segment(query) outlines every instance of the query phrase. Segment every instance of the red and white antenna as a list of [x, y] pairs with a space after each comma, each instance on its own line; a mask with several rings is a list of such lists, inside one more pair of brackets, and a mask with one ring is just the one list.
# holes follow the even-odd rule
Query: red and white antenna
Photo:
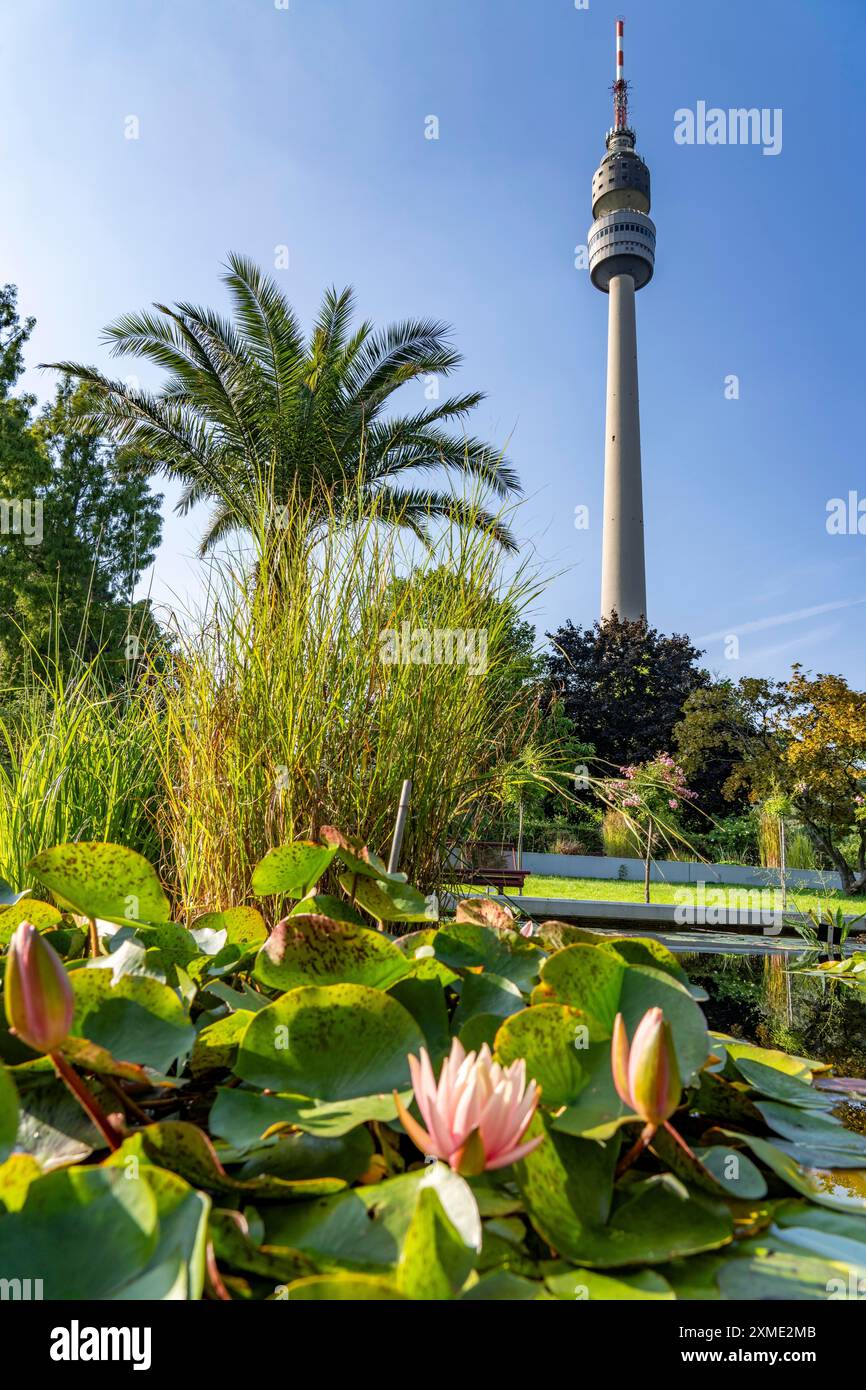
[[616, 19], [616, 56], [615, 79], [613, 86], [614, 100], [614, 129], [619, 130], [628, 128], [628, 84], [624, 76], [624, 56], [623, 49], [624, 23], [623, 19]]

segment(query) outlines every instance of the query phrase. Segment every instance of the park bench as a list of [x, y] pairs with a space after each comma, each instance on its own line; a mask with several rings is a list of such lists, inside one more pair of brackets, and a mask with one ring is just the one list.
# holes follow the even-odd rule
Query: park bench
[[518, 869], [516, 847], [511, 843], [494, 841], [472, 841], [465, 846], [461, 856], [460, 879], [465, 885], [492, 887], [503, 893], [507, 888], [516, 888], [520, 894], [529, 871]]

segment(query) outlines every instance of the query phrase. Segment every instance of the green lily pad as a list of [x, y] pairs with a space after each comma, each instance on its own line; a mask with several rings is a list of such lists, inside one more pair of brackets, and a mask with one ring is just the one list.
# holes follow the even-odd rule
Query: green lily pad
[[290, 990], [303, 985], [357, 984], [384, 990], [409, 972], [411, 967], [403, 953], [383, 934], [366, 928], [313, 915], [292, 915], [278, 923], [256, 957], [255, 978], [270, 988]]
[[721, 1203], [690, 1196], [680, 1183], [662, 1178], [627, 1185], [611, 1208], [613, 1173], [619, 1145], [614, 1141], [604, 1146], [575, 1138], [551, 1128], [538, 1113], [528, 1133], [547, 1132], [544, 1143], [516, 1165], [517, 1180], [532, 1224], [550, 1246], [574, 1264], [608, 1269], [633, 1264], [655, 1264], [726, 1244], [732, 1238], [733, 1226], [729, 1212]]
[[503, 1019], [524, 1009], [524, 998], [518, 987], [510, 981], [485, 970], [482, 974], [467, 974], [462, 982], [459, 1005], [454, 1015], [453, 1024], [458, 1030], [474, 1016], [493, 1014]]
[[514, 1273], [508, 1269], [498, 1269], [490, 1273], [484, 1275], [474, 1283], [470, 1282], [460, 1295], [460, 1301], [546, 1301], [551, 1297], [540, 1282]]
[[167, 986], [154, 979], [142, 976], [126, 975], [113, 984], [108, 972], [96, 968], [73, 971], [70, 977], [75, 997], [74, 1033], [95, 1043], [121, 1060], [130, 1060], [166, 1073], [174, 1062], [187, 1053], [195, 1040], [195, 1032], [177, 995]]
[[404, 1294], [413, 1299], [444, 1300], [452, 1298], [461, 1288], [473, 1267], [478, 1253], [474, 1245], [468, 1245], [449, 1220], [435, 1189], [429, 1186], [419, 1189], [415, 1208], [404, 1238], [396, 1276], [397, 1285]]
[[31, 1182], [20, 1210], [6, 1213], [0, 1221], [0, 1265], [5, 1279], [42, 1280], [42, 1298], [88, 1300], [112, 1298], [119, 1288], [147, 1265], [158, 1244], [158, 1209], [155, 1197], [147, 1181], [129, 1181], [122, 1169], [98, 1168], [67, 1168], [46, 1174]]
[[190, 1069], [194, 1077], [215, 1069], [231, 1068], [235, 1060], [240, 1040], [253, 1013], [243, 1010], [238, 1010], [205, 1026], [197, 1035], [190, 1058]]
[[414, 975], [396, 982], [388, 991], [412, 1016], [423, 1032], [428, 1053], [435, 1070], [450, 1049], [451, 1039], [449, 1019], [444, 992], [438, 980], [419, 978]]
[[590, 1028], [592, 1041], [611, 1036], [616, 1013], [622, 1012], [629, 1037], [633, 1037], [639, 1023], [649, 1008], [660, 1007], [670, 1025], [681, 1077], [685, 1085], [701, 1069], [709, 1052], [708, 1034], [703, 1014], [688, 990], [670, 974], [647, 965], [627, 964], [596, 946], [578, 944], [565, 949], [548, 958], [541, 970], [541, 983], [532, 995], [532, 1004], [551, 1003], [568, 1004], [582, 1011]]
[[857, 1173], [841, 1170], [837, 1173], [804, 1168], [793, 1158], [774, 1144], [758, 1136], [730, 1134], [731, 1138], [746, 1144], [760, 1161], [797, 1192], [818, 1204], [842, 1211], [858, 1211], [866, 1214], [866, 1181], [856, 1183]]
[[21, 922], [28, 921], [42, 932], [56, 925], [62, 920], [62, 913], [52, 905], [30, 897], [23, 897], [19, 903], [0, 908], [0, 945], [8, 945]]
[[434, 936], [432, 941], [437, 959], [453, 970], [474, 970], [480, 966], [484, 971], [510, 981], [521, 989], [526, 990], [537, 977], [545, 956], [533, 942], [522, 937], [516, 932], [468, 922], [447, 922]]
[[4, 1164], [14, 1148], [18, 1128], [19, 1114], [17, 1090], [11, 1076], [5, 1067], [0, 1066], [0, 1164]]
[[[686, 973], [671, 950], [662, 943], [652, 938], [624, 937], [620, 938], [608, 938], [600, 943], [600, 949], [616, 956], [628, 964], [648, 965], [671, 975], [689, 989], [693, 988]], [[706, 998], [705, 990], [700, 992]]]
[[252, 891], [259, 896], [278, 894], [285, 897], [304, 897], [321, 878], [330, 865], [335, 855], [334, 849], [306, 841], [298, 841], [269, 851], [257, 865], [252, 875]]
[[170, 915], [170, 905], [155, 870], [143, 856], [123, 846], [94, 842], [77, 842], [42, 851], [27, 866], [61, 904], [91, 918], [132, 924], [168, 922]]
[[[240, 1148], [255, 1143], [273, 1126], [294, 1126], [310, 1134], [337, 1138], [370, 1121], [390, 1122], [396, 1118], [397, 1110], [391, 1093], [330, 1102], [320, 1102], [299, 1096], [269, 1095], [237, 1088], [217, 1088], [216, 1098], [210, 1116], [210, 1128], [212, 1133], [234, 1147]], [[411, 1090], [402, 1090], [399, 1095], [403, 1104], [407, 1105], [411, 1099]]]
[[436, 913], [430, 902], [416, 889], [409, 884], [389, 879], [381, 879], [346, 873], [339, 876], [339, 884], [349, 896], [376, 919], [382, 921], [435, 921]]
[[339, 1138], [316, 1135], [294, 1129], [280, 1134], [247, 1151], [244, 1160], [233, 1174], [242, 1181], [266, 1174], [289, 1180], [304, 1178], [338, 1178], [350, 1184], [368, 1169], [374, 1150], [370, 1130], [362, 1124]]
[[655, 1270], [645, 1270], [634, 1274], [617, 1276], [605, 1275], [589, 1268], [567, 1268], [546, 1276], [545, 1283], [547, 1288], [559, 1298], [574, 1301], [670, 1301], [675, 1299], [675, 1295], [669, 1283]]
[[826, 1111], [833, 1107], [834, 1101], [833, 1097], [813, 1088], [808, 1082], [787, 1074], [773, 1066], [769, 1066], [745, 1056], [737, 1056], [734, 1061], [737, 1070], [748, 1083], [761, 1094], [789, 1105], [816, 1111]]
[[231, 1177], [221, 1163], [209, 1137], [195, 1125], [182, 1121], [166, 1121], [148, 1126], [140, 1132], [141, 1143], [152, 1162], [178, 1173], [193, 1185], [217, 1192], [241, 1193], [262, 1199], [294, 1199], [329, 1195], [344, 1188], [345, 1181], [335, 1178], [305, 1178], [288, 1180], [266, 1174], [243, 1180]]
[[758, 1247], [753, 1254], [725, 1261], [718, 1270], [717, 1281], [724, 1297], [733, 1300], [766, 1300], [827, 1301], [834, 1284], [847, 1290], [852, 1278], [866, 1277], [866, 1267], [858, 1271], [847, 1265], [797, 1251], [775, 1250], [769, 1255], [765, 1248]]
[[209, 913], [197, 918], [192, 927], [197, 931], [203, 929], [226, 932], [226, 938], [229, 943], [244, 946], [254, 946], [267, 939], [268, 934], [264, 919], [257, 908], [250, 906], [238, 906], [221, 911]]
[[292, 990], [254, 1016], [243, 1037], [235, 1066], [236, 1075], [261, 1087], [327, 1101], [341, 1101], [404, 1089], [409, 1083], [408, 1053], [418, 1053], [425, 1040], [415, 1020], [397, 1000], [382, 992], [352, 983], [322, 987], [310, 986]]
[[284, 1287], [295, 1280], [315, 1273], [317, 1269], [316, 1263], [299, 1251], [271, 1246], [263, 1249], [251, 1237], [248, 1222], [240, 1211], [218, 1209], [211, 1214], [209, 1230], [218, 1264], [243, 1272], [258, 1275]]
[[407, 1232], [416, 1210], [419, 1193], [429, 1187], [435, 1190], [447, 1218], [467, 1247], [480, 1248], [481, 1226], [477, 1208], [470, 1186], [445, 1165], [436, 1163], [370, 1187], [357, 1187], [320, 1201], [268, 1206], [262, 1210], [266, 1245], [287, 1246], [358, 1272], [380, 1272], [397, 1267]]
[[512, 1015], [500, 1028], [495, 1039], [496, 1058], [505, 1066], [521, 1057], [525, 1059], [528, 1079], [533, 1079], [540, 1085], [543, 1104], [547, 1107], [557, 1108], [572, 1103], [587, 1083], [587, 1072], [582, 1060], [586, 1050], [575, 1045], [583, 1039], [581, 1033], [582, 1017], [579, 1011], [564, 1005], [548, 1004], [534, 1006]]
[[[610, 1043], [591, 1043], [581, 1055], [581, 1063], [585, 1073], [585, 1083], [578, 1095], [554, 1121], [554, 1127], [560, 1132], [590, 1140], [605, 1141], [612, 1137], [623, 1125], [637, 1120], [615, 1091], [610, 1064]], [[532, 1006], [537, 1007], [560, 1007], [556, 1006]]]
[[502, 1016], [494, 1014], [476, 1014], [465, 1023], [459, 1032], [458, 1037], [466, 1052], [479, 1052], [486, 1042], [492, 1053], [494, 1049], [496, 1037], [502, 1022]]
[[404, 1301], [408, 1296], [398, 1290], [394, 1284], [382, 1278], [345, 1273], [339, 1274], [314, 1276], [294, 1281], [289, 1285], [286, 1296], [289, 1301]]
[[311, 915], [325, 917], [333, 921], [367, 928], [368, 922], [346, 900], [329, 894], [308, 895], [294, 904], [290, 912], [289, 916], [302, 915]]
[[696, 1149], [691, 1156], [675, 1141], [666, 1129], [660, 1127], [652, 1142], [652, 1149], [667, 1167], [685, 1181], [716, 1196], [723, 1196], [748, 1201], [763, 1198], [767, 1192], [767, 1185], [760, 1171], [747, 1155], [735, 1148], [721, 1145]]

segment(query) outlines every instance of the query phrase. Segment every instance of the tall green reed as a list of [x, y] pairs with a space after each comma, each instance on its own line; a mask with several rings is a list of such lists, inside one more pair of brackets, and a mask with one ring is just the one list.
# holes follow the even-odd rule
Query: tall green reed
[[403, 778], [413, 780], [411, 808], [400, 867], [428, 890], [446, 879], [449, 845], [468, 834], [502, 793], [535, 720], [534, 699], [513, 675], [513, 620], [534, 600], [540, 587], [525, 565], [504, 576], [502, 555], [490, 532], [445, 528], [432, 548], [406, 539], [367, 497], [359, 496], [355, 515], [327, 513], [298, 497], [276, 518], [260, 506], [250, 549], [236, 563], [215, 568], [202, 611], [178, 629], [175, 656], [150, 680], [150, 731], [163, 782], [157, 809], [164, 875], [187, 914], [222, 907], [248, 896], [253, 865], [269, 848], [292, 839], [315, 836], [324, 823], [361, 835], [381, 854], [388, 846]]

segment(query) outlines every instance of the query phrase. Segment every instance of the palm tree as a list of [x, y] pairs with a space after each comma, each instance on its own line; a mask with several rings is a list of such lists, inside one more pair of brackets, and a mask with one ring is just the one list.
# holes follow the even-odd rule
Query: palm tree
[[358, 495], [376, 516], [427, 538], [429, 523], [437, 518], [490, 530], [507, 550], [517, 546], [502, 520], [456, 494], [421, 487], [411, 481], [412, 471], [438, 469], [461, 474], [503, 499], [521, 490], [515, 471], [479, 439], [447, 429], [465, 418], [484, 397], [480, 392], [458, 395], [410, 415], [385, 414], [390, 398], [403, 384], [428, 374], [447, 376], [461, 363], [444, 324], [427, 320], [400, 322], [377, 332], [367, 320], [351, 331], [355, 297], [351, 289], [326, 292], [310, 340], [306, 342], [290, 304], [273, 281], [247, 259], [232, 254], [225, 277], [234, 309], [232, 320], [186, 302], [121, 317], [104, 331], [115, 355], [139, 355], [169, 372], [168, 378], [156, 394], [109, 378], [94, 368], [68, 362], [48, 364], [89, 385], [86, 418], [91, 427], [137, 449], [158, 468], [184, 482], [180, 513], [208, 497], [216, 503], [200, 548], [203, 554], [230, 532], [248, 527], [265, 479], [268, 503], [277, 512], [300, 494], [314, 516], [345, 507], [358, 515]]

